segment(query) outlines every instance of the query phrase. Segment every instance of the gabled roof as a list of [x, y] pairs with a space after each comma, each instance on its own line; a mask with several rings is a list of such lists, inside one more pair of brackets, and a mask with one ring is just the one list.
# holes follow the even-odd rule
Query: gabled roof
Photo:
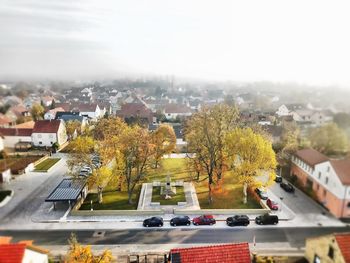
[[56, 107], [56, 108], [48, 110], [47, 113], [56, 114], [58, 112], [64, 112], [65, 110], [61, 107]]
[[0, 128], [0, 135], [5, 136], [31, 136], [33, 131], [33, 129], [29, 128]]
[[343, 256], [345, 262], [350, 262], [350, 232], [348, 233], [340, 233], [334, 234], [336, 240], [339, 248], [340, 249]]
[[17, 124], [15, 127], [19, 129], [28, 128], [29, 128], [33, 129], [35, 124], [35, 122], [33, 121], [27, 121], [29, 122], [20, 123], [22, 124]]
[[57, 133], [61, 123], [61, 120], [40, 120], [35, 122], [35, 127], [34, 125], [33, 133]]
[[0, 247], [0, 262], [3, 263], [22, 263], [23, 258], [24, 256], [26, 245], [27, 244], [20, 244], [16, 243], [18, 244], [1, 244]]
[[0, 125], [3, 125], [12, 123], [12, 120], [6, 116], [4, 114], [0, 113]]
[[294, 155], [296, 156], [308, 164], [313, 167], [317, 164], [328, 161], [329, 160], [327, 156], [324, 155], [316, 150], [309, 148], [311, 149], [304, 149], [297, 151]]
[[186, 105], [182, 105], [173, 103], [174, 104], [166, 104], [164, 108], [165, 113], [192, 113], [192, 110], [188, 107]]
[[73, 110], [76, 109], [81, 112], [95, 112], [97, 107], [99, 106], [97, 104], [93, 104], [86, 103], [82, 104], [75, 105], [75, 106], [73, 109]]
[[342, 160], [330, 160], [330, 162], [336, 173], [343, 185], [350, 185], [350, 159], [344, 159]]
[[238, 243], [236, 244], [230, 244], [211, 246], [199, 247], [187, 248], [171, 249], [170, 254], [172, 263], [201, 263], [205, 262], [216, 263], [250, 263], [251, 261], [249, 248], [248, 243]]

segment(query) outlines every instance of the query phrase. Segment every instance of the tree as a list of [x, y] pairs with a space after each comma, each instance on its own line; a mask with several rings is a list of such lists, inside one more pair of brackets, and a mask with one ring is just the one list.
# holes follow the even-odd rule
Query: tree
[[327, 155], [328, 154], [343, 153], [348, 151], [348, 140], [346, 135], [344, 131], [339, 128], [336, 123], [331, 123], [324, 126], [317, 128], [311, 129], [309, 136], [310, 143], [313, 148]]
[[155, 156], [154, 155], [155, 163], [155, 168], [157, 168], [160, 161], [163, 156], [163, 155], [172, 153], [175, 150], [176, 146], [176, 136], [173, 127], [169, 125], [160, 125], [157, 129], [152, 135], [152, 142], [154, 146], [154, 150]]
[[224, 138], [227, 132], [236, 126], [236, 122], [238, 118], [238, 110], [234, 107], [222, 104], [220, 104], [210, 108], [203, 108], [197, 113], [193, 114], [186, 124], [185, 133], [185, 137], [188, 144], [188, 152], [195, 153], [194, 162], [196, 168], [200, 168], [201, 172], [207, 176], [209, 193], [208, 198], [210, 204], [212, 201], [212, 186], [215, 180], [220, 181], [222, 175], [226, 168], [226, 162], [224, 154]]
[[65, 259], [65, 262], [74, 263], [111, 263], [113, 260], [112, 254], [110, 250], [106, 250], [101, 253], [103, 254], [98, 255], [94, 255], [91, 250], [91, 246], [82, 246], [82, 245], [78, 243], [76, 236], [73, 233], [68, 241], [69, 243], [69, 249]]
[[81, 167], [85, 166], [89, 166], [92, 167], [92, 164], [91, 155], [94, 151], [95, 146], [95, 142], [92, 137], [88, 136], [79, 136], [74, 140], [70, 142], [69, 147], [70, 148], [69, 157], [67, 161], [67, 164], [71, 175], [77, 177]]
[[45, 112], [44, 107], [39, 104], [34, 104], [31, 109], [31, 114], [34, 120], [35, 121], [43, 119], [44, 113]]
[[95, 126], [93, 133], [95, 139], [98, 140], [103, 140], [111, 138], [117, 136], [119, 136], [123, 130], [127, 127], [126, 123], [121, 119], [118, 117], [111, 117], [107, 118], [103, 118], [98, 121]]
[[76, 133], [81, 134], [81, 127], [82, 123], [77, 120], [70, 120], [65, 123], [67, 135], [68, 135], [69, 139], [72, 139], [74, 135], [75, 132], [78, 132]]
[[96, 187], [97, 188], [98, 196], [98, 202], [101, 203], [103, 202], [103, 191], [108, 184], [112, 178], [113, 174], [111, 169], [109, 167], [105, 166], [101, 166], [100, 168], [94, 169], [92, 175], [88, 178], [89, 185], [92, 185]]
[[53, 99], [50, 106], [50, 109], [55, 109], [56, 108], [56, 104], [54, 99]]
[[132, 204], [132, 195], [136, 186], [144, 178], [146, 170], [149, 168], [152, 160], [154, 150], [150, 142], [151, 140], [150, 135], [147, 130], [136, 125], [131, 127], [127, 127], [119, 137], [118, 142], [118, 151], [120, 155], [121, 161], [118, 166], [116, 170], [121, 170], [126, 184], [128, 195], [128, 200], [129, 204]]
[[228, 133], [225, 138], [225, 150], [232, 168], [233, 167], [235, 173], [239, 176], [239, 180], [243, 183], [243, 204], [247, 203], [247, 188], [256, 182], [257, 176], [263, 173], [269, 173], [269, 183], [273, 180], [275, 175], [274, 170], [276, 167], [276, 160], [274, 151], [273, 151], [271, 142], [259, 134], [253, 132], [252, 128], [236, 128]]

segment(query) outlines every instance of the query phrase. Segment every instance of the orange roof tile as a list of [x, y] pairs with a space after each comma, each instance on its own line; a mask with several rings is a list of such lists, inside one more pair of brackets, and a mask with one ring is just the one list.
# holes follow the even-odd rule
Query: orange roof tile
[[0, 262], [3, 263], [21, 263], [25, 252], [26, 244], [20, 244], [16, 243], [18, 244], [6, 244], [0, 245]]
[[311, 149], [303, 149], [296, 152], [295, 155], [301, 159], [308, 164], [312, 166], [329, 160], [327, 156], [324, 155], [316, 150], [309, 148]]
[[172, 263], [201, 263], [205, 262], [216, 263], [250, 263], [251, 261], [249, 248], [248, 243], [238, 243], [236, 244], [230, 244], [211, 246], [200, 247], [186, 248], [173, 249], [170, 251]]
[[344, 259], [346, 263], [350, 263], [350, 233], [338, 233], [334, 235], [336, 236], [335, 237], [342, 254]]

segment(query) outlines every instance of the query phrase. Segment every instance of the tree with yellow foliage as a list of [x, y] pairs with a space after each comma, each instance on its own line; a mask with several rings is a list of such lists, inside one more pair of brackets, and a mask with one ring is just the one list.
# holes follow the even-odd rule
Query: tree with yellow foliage
[[270, 141], [259, 134], [254, 132], [251, 128], [235, 128], [226, 135], [225, 140], [225, 151], [234, 173], [238, 175], [240, 181], [243, 185], [243, 203], [247, 204], [247, 188], [257, 183], [257, 178], [259, 175], [268, 174], [269, 178], [267, 184], [273, 180], [275, 176], [274, 170], [275, 170], [277, 164], [275, 154], [272, 148], [272, 145]]
[[66, 256], [65, 261], [67, 263], [107, 263], [116, 262], [113, 259], [111, 251], [107, 250], [103, 251], [101, 255], [94, 255], [91, 250], [91, 245], [85, 246], [80, 245], [78, 242], [76, 237], [73, 233], [68, 241], [69, 243], [69, 250]]
[[187, 122], [185, 132], [185, 138], [188, 144], [188, 152], [195, 153], [193, 163], [196, 171], [206, 175], [208, 179], [208, 199], [209, 203], [212, 203], [212, 186], [215, 181], [219, 181], [227, 167], [224, 152], [224, 139], [226, 134], [237, 125], [238, 113], [237, 108], [222, 104], [211, 107], [204, 107], [198, 112], [192, 115], [190, 119]]
[[176, 146], [176, 136], [174, 130], [172, 126], [163, 124], [158, 127], [156, 131], [153, 132], [151, 137], [152, 139], [152, 143], [154, 146], [154, 152], [155, 168], [158, 168], [158, 165], [163, 155], [172, 153], [175, 150]]

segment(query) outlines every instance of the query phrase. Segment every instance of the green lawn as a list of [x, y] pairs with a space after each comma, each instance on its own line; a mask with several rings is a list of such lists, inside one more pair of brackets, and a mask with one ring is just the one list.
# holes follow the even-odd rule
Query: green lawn
[[48, 170], [60, 160], [60, 158], [49, 158], [41, 162], [35, 166], [35, 170], [33, 171], [44, 171], [46, 172]]
[[0, 202], [2, 202], [5, 198], [7, 196], [11, 195], [11, 192], [13, 191], [9, 190], [1, 190], [0, 193]]
[[131, 205], [128, 202], [128, 197], [127, 192], [121, 192], [113, 190], [108, 190], [103, 192], [103, 203], [101, 204], [98, 203], [98, 195], [94, 193], [89, 193], [84, 201], [84, 202], [80, 208], [80, 210], [90, 210], [91, 208], [91, 200], [93, 200], [93, 209], [96, 210], [135, 210], [137, 207], [137, 202]]
[[[165, 182], [167, 174], [171, 174], [171, 180], [174, 181], [176, 180], [193, 181], [195, 185], [200, 206], [204, 209], [230, 209], [259, 208], [261, 207], [259, 203], [248, 195], [248, 202], [245, 206], [242, 202], [243, 193], [242, 190], [242, 186], [232, 172], [225, 173], [223, 178], [222, 187], [212, 187], [213, 202], [209, 206], [208, 199], [208, 181], [203, 175], [198, 182], [195, 179], [195, 174], [189, 170], [186, 159], [173, 158], [175, 159], [162, 159], [160, 167], [149, 171], [143, 182], [149, 182], [158, 181]], [[136, 209], [141, 188], [140, 184], [135, 190], [135, 194], [133, 197], [133, 205], [128, 204], [127, 191], [115, 191], [111, 186], [103, 192], [103, 204], [98, 204], [97, 199], [97, 194], [89, 194], [80, 209], [85, 210], [90, 210], [90, 200], [93, 200], [93, 205], [94, 209], [104, 209], [108, 210], [113, 209], [125, 210], [132, 209]], [[171, 201], [177, 204], [177, 202], [185, 201], [183, 190], [181, 195], [169, 200], [164, 200], [159, 195], [160, 188], [154, 188], [153, 192], [157, 194], [152, 197], [152, 202], [161, 202], [162, 205], [170, 204]]]
[[186, 202], [186, 199], [183, 187], [176, 187], [176, 195], [172, 196], [172, 198], [170, 199], [164, 199], [164, 196], [160, 195], [160, 191], [161, 187], [157, 186], [159, 187], [153, 187], [152, 194], [152, 202], [159, 202], [161, 206], [162, 205], [177, 205], [178, 202]]

